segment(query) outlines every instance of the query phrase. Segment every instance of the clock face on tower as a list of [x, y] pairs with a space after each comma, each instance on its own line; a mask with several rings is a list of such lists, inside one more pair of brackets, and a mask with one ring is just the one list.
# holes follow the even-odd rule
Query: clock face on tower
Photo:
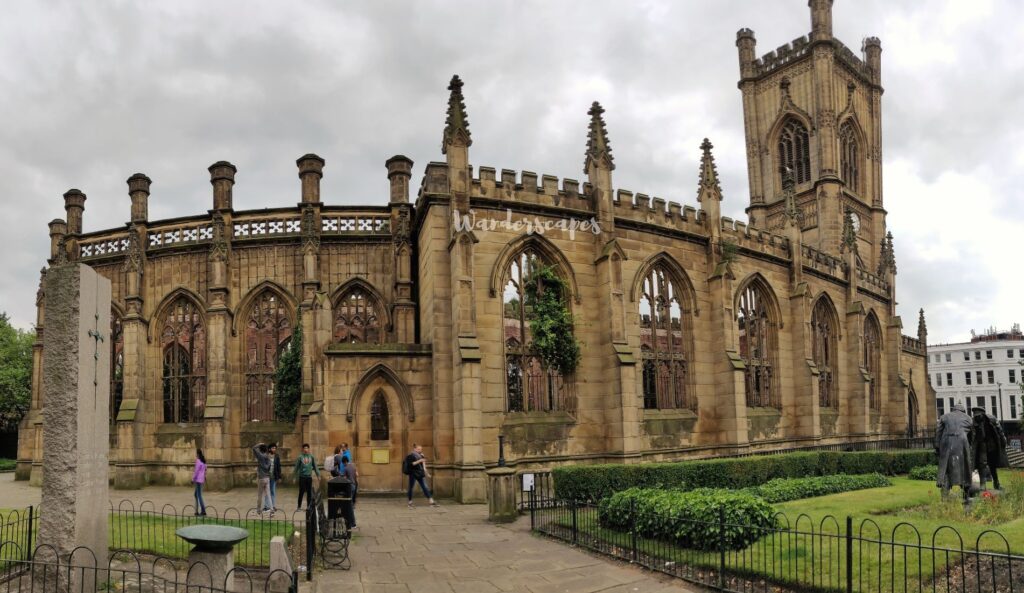
[[851, 216], [852, 224], [854, 231], [859, 233], [861, 226], [860, 218], [857, 213], [851, 211]]

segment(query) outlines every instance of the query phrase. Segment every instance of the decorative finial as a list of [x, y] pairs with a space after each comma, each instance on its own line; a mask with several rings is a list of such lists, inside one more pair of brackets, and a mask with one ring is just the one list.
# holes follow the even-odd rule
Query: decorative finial
[[719, 200], [721, 200], [721, 189], [716, 166], [712, 152], [713, 144], [705, 137], [700, 147], [702, 151], [699, 177], [698, 198], [700, 202], [707, 191], [716, 193]]
[[598, 166], [611, 170], [615, 168], [612, 155], [605, 123], [602, 117], [604, 110], [598, 101], [594, 101], [588, 113], [591, 117], [584, 167], [584, 172], [588, 171], [592, 161]]
[[466, 108], [462, 91], [463, 83], [458, 75], [454, 75], [451, 80], [448, 89], [450, 93], [448, 104], [446, 122], [442, 145], [442, 153], [446, 154], [448, 146], [458, 142], [467, 147], [472, 144]]
[[885, 241], [886, 246], [887, 260], [886, 264], [891, 270], [894, 275], [897, 271], [893, 242], [893, 237], [890, 230], [887, 234]]
[[781, 174], [785, 217], [788, 222], [796, 223], [798, 225], [802, 225], [802, 211], [797, 207], [795, 193], [795, 180], [792, 169], [782, 164], [779, 169]]
[[853, 218], [851, 209], [847, 208], [845, 211], [843, 229], [840, 250], [842, 252], [851, 251], [856, 254], [857, 248], [856, 232], [854, 228]]
[[927, 329], [923, 307], [919, 311], [918, 331], [917, 331], [919, 340], [924, 341], [927, 335]]

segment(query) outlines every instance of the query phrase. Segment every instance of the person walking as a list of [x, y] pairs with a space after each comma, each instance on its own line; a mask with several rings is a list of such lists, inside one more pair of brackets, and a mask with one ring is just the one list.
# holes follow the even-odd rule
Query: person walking
[[295, 466], [295, 474], [298, 479], [299, 491], [297, 511], [302, 509], [302, 504], [304, 495], [307, 501], [307, 508], [313, 504], [313, 495], [312, 486], [314, 473], [319, 479], [320, 473], [316, 465], [314, 456], [310, 453], [310, 446], [307, 442], [302, 445], [302, 453], [298, 456]]
[[263, 443], [259, 443], [252, 448], [257, 461], [257, 471], [258, 491], [256, 508], [258, 513], [262, 513], [270, 509], [270, 497], [269, 486], [272, 469], [272, 461], [268, 451], [267, 445]]
[[269, 484], [270, 502], [271, 511], [277, 511], [276, 502], [276, 486], [282, 477], [281, 464], [280, 459], [277, 453], [277, 443], [271, 443], [268, 448], [269, 454], [272, 458], [272, 467], [271, 476]]
[[403, 462], [403, 471], [408, 477], [408, 483], [407, 496], [409, 509], [413, 507], [413, 494], [414, 486], [418, 483], [423, 493], [428, 498], [430, 506], [438, 506], [432, 496], [431, 492], [426, 483], [425, 479], [430, 476], [426, 466], [426, 459], [422, 452], [422, 446], [414, 444], [413, 449], [406, 457]]
[[202, 494], [202, 490], [205, 484], [207, 467], [205, 457], [201, 449], [197, 449], [193, 476], [191, 481], [194, 485], [194, 496], [196, 503], [196, 507], [195, 516], [207, 516], [206, 509]]

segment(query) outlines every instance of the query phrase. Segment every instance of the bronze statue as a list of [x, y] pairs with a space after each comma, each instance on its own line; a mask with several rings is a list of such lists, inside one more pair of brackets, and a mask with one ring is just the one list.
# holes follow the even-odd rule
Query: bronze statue
[[947, 496], [952, 486], [957, 485], [961, 487], [965, 502], [968, 500], [973, 472], [971, 446], [974, 436], [974, 424], [971, 418], [965, 411], [963, 404], [955, 403], [951, 410], [940, 418], [936, 432], [935, 448], [938, 455], [938, 463], [937, 486], [942, 489], [943, 497]]
[[977, 407], [972, 409], [975, 438], [973, 444], [974, 455], [973, 460], [976, 469], [979, 473], [981, 484], [981, 489], [985, 491], [988, 474], [992, 477], [993, 485], [996, 490], [1001, 489], [997, 471], [999, 467], [1009, 467], [1006, 451], [1006, 438], [998, 421], [987, 414], [983, 408]]

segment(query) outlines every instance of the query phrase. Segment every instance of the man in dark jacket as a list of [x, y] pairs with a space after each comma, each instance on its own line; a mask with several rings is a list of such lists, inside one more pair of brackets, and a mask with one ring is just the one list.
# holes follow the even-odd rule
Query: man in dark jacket
[[269, 485], [270, 499], [270, 506], [272, 511], [276, 511], [276, 487], [278, 483], [282, 478], [281, 464], [280, 459], [277, 453], [277, 443], [271, 443], [268, 448], [268, 453], [272, 459], [272, 467]]
[[980, 477], [982, 490], [986, 490], [987, 474], [991, 475], [995, 490], [1001, 489], [997, 471], [999, 467], [1008, 467], [1009, 463], [1006, 453], [1006, 439], [999, 422], [987, 414], [983, 408], [976, 407], [972, 408], [975, 438], [974, 443], [974, 463]]
[[973, 438], [973, 422], [961, 403], [955, 403], [951, 410], [940, 418], [936, 432], [935, 448], [938, 455], [938, 463], [937, 486], [942, 489], [943, 496], [947, 496], [952, 486], [957, 485], [962, 488], [965, 504], [969, 496], [973, 470], [972, 466], [971, 445]]

